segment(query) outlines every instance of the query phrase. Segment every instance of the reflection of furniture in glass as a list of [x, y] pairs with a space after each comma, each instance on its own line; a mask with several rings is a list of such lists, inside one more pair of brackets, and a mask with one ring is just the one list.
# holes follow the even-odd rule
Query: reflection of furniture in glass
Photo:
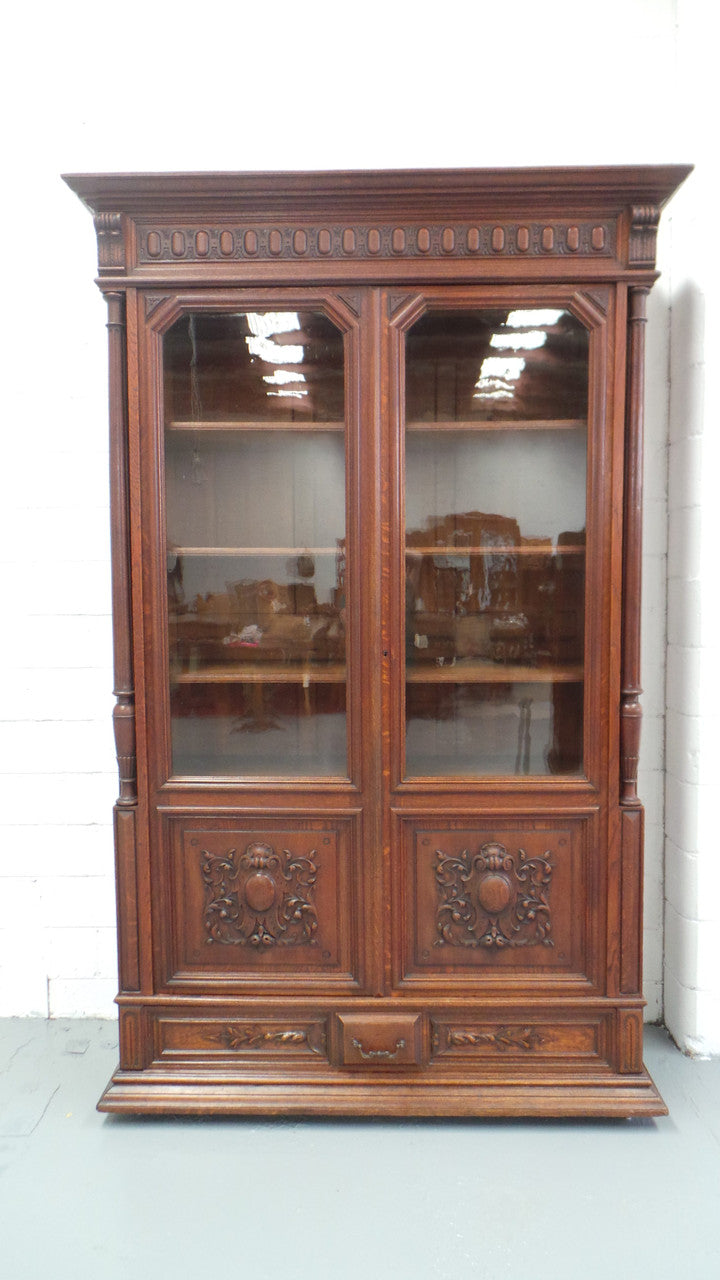
[[[421, 700], [414, 689], [408, 689], [408, 716], [446, 718], [454, 713], [452, 700], [447, 697], [447, 683], [488, 684], [548, 683], [553, 707], [552, 744], [546, 744], [546, 759], [551, 773], [577, 772], [582, 760], [582, 681], [585, 533], [561, 533], [557, 539], [522, 536], [516, 519], [470, 511], [452, 514], [430, 522], [426, 529], [409, 531], [406, 538], [406, 640], [409, 686], [424, 680], [427, 687]], [[532, 696], [518, 700], [518, 745], [515, 773], [530, 773], [530, 731]]]
[[685, 171], [639, 168], [567, 171], [73, 177], [70, 182], [97, 213], [101, 286], [109, 297], [118, 750], [122, 790], [115, 814], [120, 945], [120, 1065], [100, 1104], [109, 1111], [420, 1115], [656, 1115], [664, 1106], [642, 1065], [641, 910], [642, 810], [635, 790], [639, 726], [639, 474], [645, 298], [653, 280], [658, 211]]

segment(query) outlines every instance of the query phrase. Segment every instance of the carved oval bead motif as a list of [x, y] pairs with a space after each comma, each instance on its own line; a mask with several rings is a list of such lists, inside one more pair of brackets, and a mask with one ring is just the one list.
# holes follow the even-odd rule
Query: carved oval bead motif
[[424, 227], [418, 230], [417, 237], [417, 246], [419, 251], [425, 253], [429, 251], [431, 242], [430, 233], [428, 228]]
[[381, 239], [379, 229], [373, 228], [368, 231], [367, 241], [368, 251], [373, 254], [377, 254], [380, 250], [381, 244]]
[[270, 231], [268, 242], [269, 252], [275, 256], [281, 254], [283, 243], [281, 232], [276, 229]]
[[483, 877], [480, 881], [477, 892], [478, 900], [482, 908], [490, 914], [499, 914], [509, 905], [512, 894], [512, 889], [509, 879], [501, 874], [490, 874]]
[[225, 256], [229, 256], [233, 253], [234, 245], [234, 239], [233, 235], [230, 231], [226, 230], [221, 233], [219, 240], [219, 246], [221, 254]]
[[156, 231], [150, 231], [147, 237], [147, 251], [150, 256], [157, 257], [160, 255], [162, 247], [161, 237]]
[[329, 254], [332, 247], [332, 241], [330, 231], [327, 229], [321, 229], [318, 233], [318, 251], [323, 254]]
[[258, 239], [257, 234], [254, 229], [249, 229], [245, 232], [244, 241], [244, 246], [245, 252], [249, 255], [253, 255], [257, 253], [258, 249]]
[[185, 252], [186, 244], [184, 234], [179, 231], [175, 231], [172, 236], [171, 241], [171, 249], [174, 256], [181, 257]]
[[208, 255], [210, 248], [210, 238], [207, 232], [203, 230], [196, 232], [195, 243], [196, 252], [199, 256], [203, 257]]

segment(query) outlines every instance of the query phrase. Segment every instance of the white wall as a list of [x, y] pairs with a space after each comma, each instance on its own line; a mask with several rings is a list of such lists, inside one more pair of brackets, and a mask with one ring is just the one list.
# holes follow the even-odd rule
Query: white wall
[[[647, 808], [646, 974], [650, 1016], [660, 1016], [662, 987], [668, 377], [672, 326], [674, 387], [684, 379], [693, 397], [703, 349], [703, 327], [696, 311], [708, 265], [699, 245], [710, 161], [710, 142], [698, 135], [697, 83], [689, 75], [691, 56], [702, 41], [702, 6], [691, 0], [608, 0], [600, 7], [564, 0], [445, 4], [439, 8], [389, 0], [344, 6], [326, 0], [250, 5], [221, 0], [213, 7], [128, 0], [120, 7], [68, 1], [64, 6], [17, 7], [5, 36], [12, 55], [2, 119], [12, 127], [5, 155], [3, 344], [4, 465], [1, 474], [6, 621], [2, 631], [4, 685], [1, 709], [4, 832], [0, 841], [0, 1013], [111, 1014], [115, 981], [110, 813], [116, 787], [109, 714], [111, 679], [106, 496], [105, 308], [94, 286], [95, 240], [90, 218], [58, 178], [62, 170], [308, 168], [662, 162], [708, 159], [662, 231], [659, 264], [665, 274], [650, 302], [644, 638], [646, 695], [641, 784]], [[678, 928], [668, 908], [669, 978], [686, 994], [705, 983], [694, 1026], [695, 1043], [720, 1043], [718, 978], [700, 941], [711, 930]], [[699, 919], [698, 894], [715, 903], [706, 885], [714, 851], [706, 819], [694, 842], [678, 832], [669, 862], [671, 907], [689, 924]], [[682, 796], [687, 813], [695, 810], [714, 761], [713, 723], [700, 715], [697, 674], [668, 682], [671, 711], [668, 759], [672, 765], [678, 715], [685, 715], [707, 750]], [[684, 585], [687, 563], [677, 561], [671, 622], [692, 607], [697, 588]], [[672, 489], [673, 512], [698, 506], [700, 479], [687, 461], [681, 494]], [[672, 444], [677, 453], [690, 430], [675, 393]], [[688, 672], [697, 664], [684, 631], [669, 636]], [[673, 988], [672, 1007], [678, 1036], [691, 1034], [679, 1014], [683, 998]], [[703, 689], [712, 682], [712, 634], [708, 630]], [[696, 402], [691, 434], [702, 438], [705, 410]], [[697, 547], [697, 530], [688, 514], [684, 546]], [[681, 803], [671, 789], [667, 808], [672, 815]], [[692, 975], [692, 961], [702, 953], [704, 969]], [[715, 519], [716, 500], [701, 508]]]
[[[701, 128], [693, 135], [693, 157], [699, 165], [691, 183], [678, 197], [673, 216], [671, 258], [672, 334], [669, 457], [669, 500], [666, 848], [665, 1018], [678, 1043], [696, 1053], [720, 1053], [720, 860], [717, 851], [715, 803], [720, 732], [720, 602], [717, 589], [720, 518], [717, 489], [720, 472], [720, 376], [716, 354], [720, 340], [720, 269], [709, 251], [708, 214], [718, 206], [717, 138]], [[681, 93], [703, 120], [712, 109], [714, 68], [705, 34], [704, 6], [679, 0], [678, 82]]]

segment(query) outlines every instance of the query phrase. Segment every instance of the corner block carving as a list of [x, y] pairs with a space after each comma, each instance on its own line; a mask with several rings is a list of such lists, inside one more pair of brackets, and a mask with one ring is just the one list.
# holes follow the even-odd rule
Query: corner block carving
[[548, 897], [553, 871], [549, 850], [542, 857], [528, 858], [523, 848], [512, 854], [500, 843], [487, 843], [475, 854], [466, 849], [456, 855], [447, 855], [436, 849], [435, 875], [439, 898], [436, 946], [448, 945], [470, 947], [502, 948], [538, 945], [553, 947], [551, 915]]
[[145, 305], [146, 317], [149, 318], [160, 305], [166, 300], [168, 295], [149, 291], [145, 295]]
[[232, 944], [262, 949], [280, 946], [317, 944], [318, 923], [312, 895], [318, 872], [314, 850], [307, 856], [296, 856], [286, 849], [277, 852], [272, 846], [254, 841], [240, 854], [233, 848], [223, 855], [215, 855], [203, 849], [201, 870], [206, 893], [204, 921], [208, 943]]
[[123, 274], [125, 270], [125, 252], [122, 215], [118, 213], [103, 213], [95, 214], [94, 222], [97, 236], [98, 250], [98, 269], [103, 275]]
[[657, 236], [660, 214], [658, 205], [649, 204], [632, 206], [629, 240], [628, 261], [630, 266], [651, 266], [655, 265]]

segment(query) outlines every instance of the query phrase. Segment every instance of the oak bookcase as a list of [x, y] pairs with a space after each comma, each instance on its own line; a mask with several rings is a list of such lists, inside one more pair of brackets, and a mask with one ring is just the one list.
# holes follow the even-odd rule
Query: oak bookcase
[[120, 1064], [99, 1104], [104, 1111], [304, 1114], [625, 1116], [665, 1111], [642, 1062], [641, 907], [643, 812], [636, 790], [640, 720], [639, 623], [644, 331], [660, 209], [689, 170], [679, 167], [306, 173], [70, 175], [66, 180], [95, 215], [100, 284], [109, 308], [116, 737], [121, 789], [115, 812], [120, 981]]

